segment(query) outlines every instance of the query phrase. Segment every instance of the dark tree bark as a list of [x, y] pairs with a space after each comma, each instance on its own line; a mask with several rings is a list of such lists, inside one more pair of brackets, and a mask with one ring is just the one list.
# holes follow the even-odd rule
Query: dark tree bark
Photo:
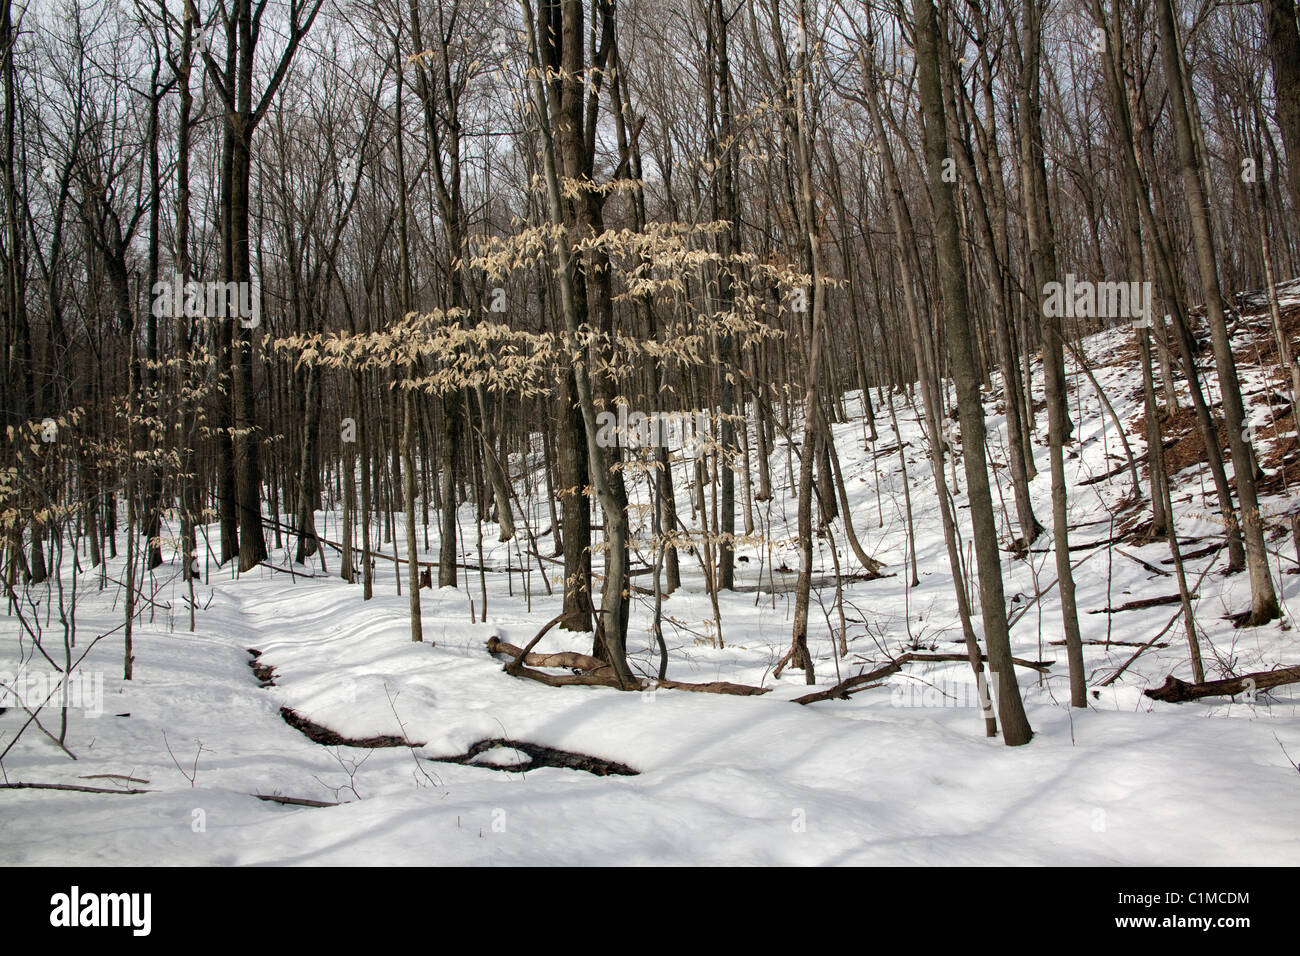
[[947, 344], [956, 391], [978, 571], [981, 605], [990, 670], [995, 673], [999, 689], [997, 704], [1005, 742], [1011, 746], [1028, 743], [1032, 737], [1012, 662], [998, 542], [985, 453], [985, 421], [969, 317], [965, 265], [961, 252], [953, 190], [943, 176], [948, 147], [939, 64], [938, 22], [933, 0], [913, 0], [921, 108], [925, 123], [924, 148], [928, 185], [934, 209], [935, 230]]
[[1213, 345], [1236, 484], [1241, 507], [1247, 567], [1251, 579], [1252, 608], [1242, 619], [1246, 625], [1259, 625], [1275, 619], [1280, 613], [1268, 564], [1255, 478], [1256, 465], [1253, 449], [1244, 429], [1244, 408], [1235, 360], [1227, 328], [1219, 281], [1212, 224], [1187, 99], [1177, 25], [1169, 0], [1157, 0], [1161, 55], [1169, 94], [1169, 100], [1200, 283]]
[[1294, 0], [1264, 0], [1268, 54], [1271, 62], [1277, 111], [1277, 121], [1286, 151], [1288, 182], [1293, 210], [1300, 210], [1300, 32]]
[[[254, 105], [254, 56], [260, 33], [262, 5], [254, 12], [252, 0], [233, 0], [231, 9], [224, 11], [227, 24], [227, 44], [225, 68], [219, 66], [209, 50], [203, 51], [208, 73], [226, 109], [225, 146], [229, 156], [222, 193], [224, 234], [223, 280], [252, 285], [249, 239], [252, 137], [285, 77], [299, 44], [311, 27], [324, 0], [290, 0], [288, 41], [266, 86]], [[238, 505], [239, 569], [245, 572], [265, 560], [267, 553], [261, 513], [262, 474], [259, 430], [255, 415], [253, 327], [237, 317], [225, 321], [221, 336], [230, 335], [230, 396], [234, 433], [232, 453], [234, 474], [221, 479], [228, 484], [233, 476], [233, 495]], [[230, 543], [223, 525], [223, 553]], [[227, 484], [222, 496], [226, 500], [230, 490]], [[225, 521], [229, 521], [229, 511], [223, 511]]]
[[[1063, 344], [1064, 330], [1059, 316], [1042, 314], [1044, 379], [1049, 423], [1049, 455], [1051, 472], [1053, 545], [1069, 667], [1072, 707], [1087, 707], [1086, 681], [1069, 548], [1068, 501], [1064, 463], [1064, 445], [1070, 431], [1066, 413], [1067, 402]], [[1050, 210], [1041, 124], [1040, 85], [1041, 15], [1040, 0], [1027, 0], [1024, 9], [1021, 76], [1019, 80], [1022, 189], [1036, 307], [1046, 283], [1058, 280], [1056, 242]]]

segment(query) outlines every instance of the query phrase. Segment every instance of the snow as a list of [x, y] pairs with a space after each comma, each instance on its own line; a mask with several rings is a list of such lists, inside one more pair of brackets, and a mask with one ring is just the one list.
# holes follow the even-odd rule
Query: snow
[[[1181, 621], [1110, 686], [1100, 686], [1137, 648], [1085, 645], [1091, 705], [1070, 710], [1057, 593], [1032, 601], [1056, 579], [1049, 536], [1023, 562], [1004, 552], [1005, 591], [1018, 618], [1011, 635], [1016, 656], [1056, 661], [1048, 675], [1018, 671], [1035, 739], [1018, 749], [984, 737], [968, 664], [919, 663], [850, 699], [800, 706], [790, 701], [809, 691], [801, 671], [771, 674], [788, 644], [794, 594], [769, 592], [769, 564], [796, 566], [792, 547], [742, 549], [735, 593], [720, 595], [723, 648], [710, 643], [713, 611], [694, 557], [682, 553], [683, 588], [665, 601], [670, 678], [772, 686], [762, 697], [547, 686], [509, 676], [483, 646], [491, 635], [522, 646], [560, 609], [560, 593], [547, 597], [535, 573], [530, 611], [518, 575], [488, 574], [488, 621], [483, 622], [477, 573], [465, 590], [422, 591], [425, 644], [411, 643], [406, 597], [396, 593], [391, 564], [378, 562], [373, 601], [334, 576], [297, 577], [260, 568], [239, 577], [218, 568], [198, 590], [197, 632], [191, 633], [175, 561], [158, 570], [156, 603], [135, 627], [135, 680], [121, 681], [121, 631], [93, 646], [81, 669], [102, 679], [102, 707], [70, 710], [67, 755], [32, 727], [2, 761], [6, 780], [114, 787], [129, 784], [85, 776], [112, 773], [149, 781], [136, 796], [17, 789], [0, 792], [0, 864], [972, 864], [1295, 864], [1300, 862], [1300, 688], [1283, 686], [1270, 695], [1163, 705], [1141, 695], [1171, 673], [1190, 679], [1188, 653]], [[845, 586], [850, 656], [835, 663], [830, 626], [839, 627], [833, 585], [814, 593], [809, 634], [821, 689], [910, 649], [960, 651], [960, 631], [923, 434], [906, 395], [896, 395], [899, 436], [880, 407], [878, 449], [904, 440], [917, 530], [919, 587], [906, 588], [906, 528], [898, 456], [864, 448], [858, 396], [845, 398], [853, 420], [834, 429], [858, 537], [894, 576]], [[1289, 615], [1265, 627], [1237, 630], [1222, 618], [1249, 603], [1247, 575], [1221, 576], [1222, 554], [1188, 561], [1208, 679], [1300, 662], [1300, 644]], [[1073, 552], [1084, 640], [1147, 642], [1175, 616], [1176, 604], [1107, 615], [1086, 612], [1177, 591], [1177, 585], [1109, 547]], [[1083, 486], [1123, 461], [1120, 443], [1091, 386], [1067, 360], [1077, 435], [1070, 459], [1072, 545], [1105, 539], [1121, 524], [1112, 511], [1129, 489], [1128, 475]], [[552, 767], [517, 773], [427, 759], [457, 756], [487, 737], [538, 744], [627, 763], [638, 776], [602, 776]], [[1118, 328], [1087, 340], [1088, 355], [1139, 456], [1146, 446], [1131, 424], [1141, 410], [1140, 377], [1119, 351], [1132, 334]], [[1180, 472], [1174, 498], [1185, 550], [1210, 544], [1221, 531], [1196, 470]], [[78, 584], [79, 647], [122, 622], [121, 594], [87, 571]], [[375, 750], [318, 745], [280, 719], [282, 706], [351, 739], [395, 734], [413, 745]], [[629, 639], [634, 668], [649, 675], [657, 668], [646, 598], [637, 596]], [[0, 672], [12, 673], [32, 649], [12, 616], [0, 619]], [[794, 533], [793, 500], [781, 490], [759, 512], [778, 540]], [[1031, 485], [1040, 522], [1050, 515], [1046, 449], [1038, 444], [1039, 475]], [[536, 650], [589, 650], [590, 637], [554, 629]], [[990, 394], [990, 449], [995, 462], [1005, 459], [1006, 434]], [[27, 718], [11, 701], [0, 719], [0, 751]], [[253, 793], [337, 801], [325, 809], [276, 805]], [[503, 746], [476, 758], [502, 766], [529, 762], [527, 755]], [[1122, 550], [1160, 568], [1169, 548], [1128, 544]], [[1297, 599], [1300, 575], [1284, 572], [1276, 579], [1286, 611]], [[274, 686], [261, 687], [248, 665], [251, 647], [274, 672]], [[506, 547], [483, 530], [488, 565], [505, 567]], [[1296, 569], [1289, 540], [1277, 540], [1273, 571]], [[834, 579], [826, 540], [817, 541], [817, 569]], [[1242, 367], [1248, 393], [1264, 385], [1263, 371]], [[1274, 497], [1263, 508], [1273, 523], [1292, 502]], [[836, 524], [842, 570], [858, 568]], [[57, 604], [49, 618], [46, 643], [59, 646]], [[778, 444], [771, 473], [784, 478], [784, 445]], [[476, 549], [469, 510], [462, 519], [468, 550]], [[58, 597], [39, 590], [42, 622]], [[336, 538], [338, 513], [317, 515]], [[41, 721], [57, 733], [58, 713], [47, 709]], [[677, 500], [688, 520], [686, 485]], [[108, 573], [123, 580], [120, 558]]]

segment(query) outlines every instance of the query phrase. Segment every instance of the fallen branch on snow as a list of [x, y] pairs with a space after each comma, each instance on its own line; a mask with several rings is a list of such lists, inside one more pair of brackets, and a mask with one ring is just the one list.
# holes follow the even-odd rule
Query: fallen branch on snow
[[156, 792], [152, 790], [138, 789], [121, 789], [103, 788], [64, 784], [19, 782], [0, 784], [0, 789], [28, 789], [57, 790], [106, 794], [135, 794]]
[[[1129, 601], [1117, 607], [1110, 607], [1089, 611], [1088, 614], [1113, 613], [1132, 610], [1137, 610], [1181, 603], [1181, 596], [1177, 594]], [[1194, 599], [1199, 596], [1195, 593], [1191, 593], [1188, 598]]]
[[[829, 699], [847, 699], [850, 693], [881, 686], [881, 679], [901, 671], [904, 664], [916, 661], [962, 662], [971, 660], [967, 654], [925, 654], [908, 652], [896, 659], [872, 671], [849, 678], [826, 690], [794, 698], [793, 702], [804, 705]], [[1013, 664], [1044, 672], [1053, 665], [1054, 661], [1031, 661], [1013, 658]], [[982, 655], [981, 660], [987, 662], [987, 655]]]
[[532, 652], [525, 654], [521, 648], [493, 636], [487, 640], [488, 653], [509, 655], [517, 662], [536, 667], [557, 667], [570, 668], [591, 673], [613, 673], [609, 664], [590, 655], [569, 651], [545, 654]]
[[1170, 572], [1154, 565], [1128, 552], [1121, 548], [1115, 547], [1116, 552], [1128, 558], [1141, 566], [1149, 572], [1162, 576], [1170, 576]]
[[[1090, 639], [1081, 641], [1081, 644], [1111, 647], [1152, 647], [1165, 648], [1169, 646], [1168, 642], [1153, 643], [1131, 641]], [[1047, 643], [1053, 646], [1064, 646], [1068, 643], [1064, 640], [1055, 640]]]
[[1188, 683], [1170, 675], [1161, 687], [1144, 691], [1145, 695], [1155, 700], [1178, 703], [1214, 696], [1232, 696], [1245, 692], [1252, 693], [1278, 686], [1300, 683], [1300, 664], [1269, 671], [1257, 672], [1234, 678], [1198, 683]]
[[630, 691], [652, 691], [660, 688], [695, 692], [750, 696], [768, 693], [772, 689], [722, 681], [699, 683], [693, 683], [670, 680], [640, 680], [633, 686], [625, 686], [613, 673], [577, 674], [554, 675], [527, 667], [517, 662], [508, 662], [503, 669], [511, 675], [536, 681], [551, 686], [607, 686]]
[[339, 803], [271, 794], [254, 793], [253, 796], [262, 801], [272, 802], [282, 805], [318, 808], [339, 806]]
[[[554, 654], [533, 654], [531, 649], [549, 629], [562, 619], [557, 618], [550, 621], [524, 649], [507, 643], [494, 636], [487, 641], [488, 652], [511, 654], [515, 658], [504, 665], [504, 670], [511, 675], [531, 680], [551, 686], [608, 686], [623, 690], [640, 691], [662, 688], [698, 692], [750, 696], [767, 693], [771, 689], [722, 681], [701, 683], [693, 683], [670, 680], [640, 680], [633, 686], [625, 686], [613, 672], [612, 667], [590, 656], [574, 652], [561, 652]], [[538, 666], [576, 667], [585, 672], [561, 675], [551, 674], [531, 668], [527, 664]]]

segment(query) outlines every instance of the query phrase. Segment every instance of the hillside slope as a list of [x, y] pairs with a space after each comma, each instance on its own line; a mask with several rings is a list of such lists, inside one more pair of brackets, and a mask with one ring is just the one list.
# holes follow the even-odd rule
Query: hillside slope
[[[76, 762], [32, 727], [2, 760], [6, 781], [150, 790], [131, 796], [21, 789], [0, 793], [0, 863], [309, 863], [784, 863], [961, 864], [1300, 863], [1300, 684], [1253, 698], [1164, 705], [1142, 695], [1171, 674], [1190, 679], [1188, 648], [1177, 604], [1123, 605], [1177, 594], [1167, 542], [1141, 543], [1120, 434], [1085, 373], [1067, 360], [1075, 437], [1069, 452], [1071, 542], [1091, 699], [1088, 710], [1070, 710], [1050, 535], [1017, 557], [1003, 508], [1004, 571], [1015, 655], [1053, 666], [1018, 673], [1035, 740], [1013, 750], [985, 737], [969, 668], [965, 663], [915, 663], [851, 698], [801, 706], [790, 701], [810, 690], [799, 671], [771, 674], [790, 641], [794, 506], [784, 487], [758, 509], [768, 544], [738, 549], [737, 591], [718, 596], [721, 635], [695, 558], [682, 553], [683, 587], [664, 602], [670, 679], [758, 684], [772, 690], [758, 697], [545, 686], [507, 675], [484, 648], [491, 635], [522, 646], [560, 609], [560, 592], [547, 596], [534, 569], [526, 598], [517, 555], [484, 528], [487, 621], [475, 571], [464, 588], [424, 592], [424, 644], [414, 644], [390, 566], [380, 562], [375, 600], [316, 566], [294, 576], [263, 567], [234, 580], [227, 568], [198, 590], [197, 630], [191, 634], [175, 562], [160, 569], [135, 634], [136, 680], [120, 681], [121, 631], [96, 643], [84, 663], [89, 707], [72, 710], [66, 740]], [[960, 652], [961, 636], [920, 417], [911, 396], [872, 394], [880, 434], [865, 442], [858, 395], [844, 398], [852, 420], [833, 427], [857, 533], [887, 576], [865, 581], [836, 524], [835, 553], [819, 538], [810, 640], [820, 689], [910, 651]], [[1300, 485], [1300, 444], [1261, 314], [1241, 320], [1234, 339], [1268, 495], [1263, 504], [1284, 618], [1261, 628], [1236, 629], [1227, 617], [1249, 605], [1246, 575], [1223, 576], [1222, 531], [1186, 415], [1170, 424], [1174, 503], [1208, 679], [1300, 663], [1293, 613], [1300, 582], [1287, 520]], [[1139, 459], [1144, 455], [1141, 384], [1131, 334], [1125, 326], [1086, 339], [1086, 358]], [[544, 766], [521, 774], [427, 759], [458, 755], [493, 738], [616, 760], [638, 772], [634, 777]], [[77, 586], [80, 647], [121, 624], [121, 589], [83, 569]], [[11, 616], [0, 620], [0, 672], [32, 689], [39, 659]], [[376, 749], [318, 744], [281, 719], [282, 707], [350, 740], [392, 735], [410, 744]], [[629, 646], [638, 672], [657, 671], [648, 596], [636, 594]], [[1005, 424], [989, 394], [989, 445], [1004, 500]], [[43, 619], [51, 646], [58, 627], [57, 593], [43, 591], [23, 613]], [[1051, 512], [1046, 450], [1039, 443], [1039, 474], [1031, 486], [1040, 521]], [[589, 650], [590, 637], [552, 629], [537, 650]], [[919, 585], [910, 588], [904, 482], [911, 495]], [[13, 702], [0, 718], [0, 751], [28, 718]], [[253, 798], [256, 793], [341, 803], [330, 807], [284, 806]], [[526, 765], [527, 754], [502, 746], [474, 761]], [[1287, 287], [1285, 320], [1300, 332], [1300, 284]], [[778, 444], [772, 477], [786, 480], [785, 447]], [[335, 537], [339, 514], [317, 515], [326, 537]], [[834, 581], [843, 576], [843, 634]], [[57, 734], [58, 716], [43, 711], [41, 722]], [[292, 556], [280, 550], [271, 563], [286, 569]], [[686, 521], [689, 488], [676, 492]]]

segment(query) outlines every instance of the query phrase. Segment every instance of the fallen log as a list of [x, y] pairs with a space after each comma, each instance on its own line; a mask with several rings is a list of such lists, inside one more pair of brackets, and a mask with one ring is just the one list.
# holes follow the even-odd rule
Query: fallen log
[[340, 806], [337, 802], [320, 801], [311, 799], [269, 794], [254, 793], [253, 796], [262, 801], [273, 802], [281, 805], [298, 806], [316, 808]]
[[885, 456], [893, 454], [907, 447], [911, 447], [912, 442], [905, 442], [901, 443], [896, 443], [886, 447], [875, 450], [873, 454], [873, 459], [878, 459]]
[[137, 778], [126, 775], [107, 773], [105, 774], [100, 774], [80, 775], [80, 779], [119, 779], [134, 783], [147, 784], [151, 782], [149, 779]]
[[1128, 558], [1141, 566], [1150, 572], [1162, 576], [1170, 576], [1170, 572], [1154, 565], [1118, 547], [1114, 549], [1120, 554]]
[[870, 672], [847, 679], [824, 691], [811, 693], [793, 699], [794, 703], [804, 705], [829, 699], [848, 699], [850, 693], [875, 687], [881, 686], [880, 679], [901, 671], [902, 665], [910, 655], [904, 655], [899, 659]]
[[770, 692], [771, 688], [740, 684], [724, 681], [702, 682], [697, 683], [663, 679], [664, 680], [648, 679], [641, 689], [652, 691], [662, 688], [691, 692], [712, 693], [740, 696], [757, 696]]
[[[622, 690], [652, 690], [658, 687], [689, 691], [728, 694], [746, 696], [767, 693], [771, 689], [723, 682], [693, 683], [665, 680], [651, 682], [638, 680], [635, 686], [626, 686], [613, 672], [613, 668], [601, 662], [601, 667], [606, 669], [584, 674], [552, 675], [525, 666], [533, 648], [549, 630], [564, 619], [563, 613], [543, 626], [526, 647], [521, 649], [504, 643], [495, 638], [489, 638], [488, 647], [490, 653], [497, 649], [504, 653], [513, 653], [515, 659], [504, 664], [504, 670], [511, 675], [533, 680], [551, 686], [582, 685], [610, 686]], [[595, 658], [578, 655], [594, 662]]]
[[0, 784], [0, 789], [28, 789], [57, 790], [103, 794], [135, 794], [155, 792], [151, 790], [141, 789], [121, 789], [103, 788], [65, 784], [18, 782]]
[[[1128, 537], [1127, 533], [1121, 533], [1110, 538], [1096, 541], [1070, 544], [1067, 550], [1071, 553], [1075, 552], [1092, 550], [1101, 547], [1123, 541]], [[1011, 553], [1054, 554], [1054, 549], [1050, 547], [1046, 548], [1035, 548], [1026, 550], [1013, 548], [1001, 548], [1002, 551]]]
[[[964, 653], [910, 653], [905, 656], [911, 661], [954, 662], [969, 662], [970, 656]], [[1054, 665], [1055, 661], [1034, 661], [1018, 658], [1013, 658], [1013, 663], [1017, 666], [1028, 668], [1044, 673]], [[988, 655], [981, 655], [981, 661], [988, 662]]]
[[[970, 658], [967, 654], [929, 654], [909, 652], [872, 671], [849, 678], [826, 690], [803, 695], [791, 701], [802, 705], [832, 699], [847, 699], [850, 693], [882, 685], [878, 681], [900, 671], [904, 664], [916, 661], [969, 662]], [[1013, 657], [1013, 664], [1044, 672], [1053, 665], [1054, 661], [1030, 661]], [[988, 662], [988, 655], [981, 655], [981, 661]]]
[[[1132, 610], [1136, 610], [1181, 603], [1181, 596], [1177, 594], [1134, 600], [1113, 608], [1110, 607], [1089, 611], [1088, 614], [1115, 613]], [[1198, 595], [1194, 593], [1189, 596], [1194, 600]]]
[[[1078, 481], [1077, 484], [1081, 486], [1096, 484], [1118, 476], [1130, 470], [1129, 462], [1125, 461], [1109, 472]], [[1134, 465], [1145, 462], [1148, 456], [1146, 452], [1134, 458]]]
[[524, 653], [522, 648], [504, 641], [493, 635], [487, 642], [488, 653], [509, 655], [515, 660], [534, 667], [549, 667], [568, 668], [593, 673], [612, 672], [612, 668], [608, 663], [586, 654], [570, 651], [551, 653]]
[[652, 691], [660, 688], [696, 692], [751, 696], [768, 693], [771, 689], [722, 681], [699, 683], [663, 680], [638, 679], [634, 685], [624, 685], [611, 670], [607, 673], [552, 674], [530, 668], [516, 660], [504, 664], [504, 670], [513, 676], [528, 679], [551, 686], [606, 686], [629, 691]]
[[272, 564], [268, 561], [260, 561], [259, 565], [267, 568], [272, 571], [289, 574], [296, 582], [296, 578], [312, 579], [330, 577], [326, 574], [318, 574], [306, 572], [300, 572], [295, 570], [291, 567], [283, 568]]
[[[1214, 554], [1228, 546], [1223, 541], [1203, 548], [1181, 554], [1180, 557], [1184, 562]], [[1162, 560], [1162, 564], [1173, 564], [1175, 560], [1171, 557]]]
[[[1168, 642], [1162, 642], [1151, 644], [1143, 642], [1116, 640], [1106, 640], [1090, 639], [1080, 641], [1084, 645], [1092, 645], [1112, 647], [1153, 647], [1164, 648], [1169, 646]], [[1064, 640], [1055, 640], [1047, 643], [1053, 646], [1064, 646], [1068, 643]]]
[[1178, 703], [1214, 696], [1234, 696], [1240, 693], [1251, 693], [1293, 683], [1300, 683], [1300, 664], [1269, 671], [1257, 672], [1234, 678], [1198, 683], [1187, 683], [1169, 674], [1162, 687], [1144, 690], [1145, 695], [1155, 700]]

